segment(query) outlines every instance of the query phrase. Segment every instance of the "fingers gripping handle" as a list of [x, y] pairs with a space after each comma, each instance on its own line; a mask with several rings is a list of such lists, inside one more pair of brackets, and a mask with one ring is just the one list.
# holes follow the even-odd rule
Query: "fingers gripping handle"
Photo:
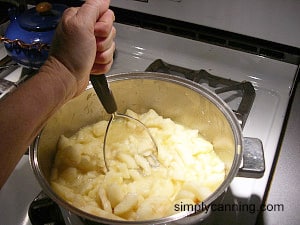
[[90, 80], [94, 88], [97, 95], [101, 102], [107, 113], [111, 114], [116, 112], [117, 110], [117, 106], [113, 95], [111, 90], [110, 89], [105, 75], [90, 75]]

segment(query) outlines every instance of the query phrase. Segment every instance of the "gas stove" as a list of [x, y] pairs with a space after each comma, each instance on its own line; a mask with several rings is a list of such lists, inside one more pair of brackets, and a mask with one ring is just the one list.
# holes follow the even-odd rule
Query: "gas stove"
[[[230, 33], [212, 30], [208, 31], [210, 37], [216, 38], [211, 40], [198, 32], [195, 37], [188, 25], [184, 30], [172, 26], [178, 22], [171, 19], [149, 21], [152, 15], [142, 13], [129, 19], [121, 13], [123, 9], [115, 8], [117, 20], [115, 25], [117, 30], [116, 44], [117, 48], [114, 63], [108, 75], [112, 74], [136, 71], [149, 71], [170, 72], [176, 75], [185, 77], [210, 88], [214, 91], [221, 93], [227, 85], [221, 84], [211, 84], [210, 77], [212, 75], [226, 81], [231, 80], [233, 85], [249, 83], [252, 95], [246, 105], [250, 107], [244, 115], [237, 115], [243, 128], [243, 135], [261, 140], [264, 151], [265, 172], [261, 178], [252, 178], [236, 177], [222, 197], [222, 205], [237, 205], [234, 210], [216, 209], [208, 215], [203, 224], [244, 224], [255, 225], [260, 205], [262, 205], [275, 156], [279, 139], [282, 129], [283, 123], [299, 64], [298, 55], [293, 53], [289, 47], [287, 52], [276, 51], [272, 48], [267, 51], [262, 42], [256, 40], [254, 45], [233, 45], [234, 41], [245, 36], [236, 36], [228, 41], [223, 42], [220, 37], [225, 37]], [[28, 215], [28, 210], [33, 201], [40, 193], [41, 189], [34, 176], [29, 164], [28, 155], [24, 155], [11, 176], [0, 192], [0, 223], [8, 225], [22, 224], [27, 225], [32, 224]], [[234, 88], [231, 93], [222, 97], [231, 107], [234, 111], [238, 111], [244, 91]], [[21, 76], [22, 68], [20, 67], [3, 79], [13, 82], [17, 82]], [[65, 224], [80, 224], [77, 219], [72, 218], [69, 213], [62, 210]], [[5, 57], [5, 51], [1, 45], [1, 58]], [[256, 45], [256, 50], [248, 47]], [[204, 78], [199, 74], [204, 74]]]

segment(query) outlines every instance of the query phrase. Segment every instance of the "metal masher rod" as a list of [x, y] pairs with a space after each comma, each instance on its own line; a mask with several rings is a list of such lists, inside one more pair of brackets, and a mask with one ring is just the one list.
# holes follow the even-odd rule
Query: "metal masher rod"
[[115, 114], [117, 110], [117, 105], [111, 90], [108, 84], [106, 76], [104, 74], [100, 75], [94, 75], [90, 74], [90, 80], [99, 99], [107, 113], [111, 115], [110, 119], [106, 128], [103, 145], [103, 153], [104, 163], [107, 171], [109, 171], [108, 165], [106, 159], [106, 148], [107, 136], [109, 128], [115, 116]]
[[103, 149], [103, 153], [104, 163], [107, 171], [109, 171], [109, 168], [106, 159], [106, 148], [107, 136], [110, 126], [112, 122], [116, 116], [122, 117], [127, 119], [131, 119], [139, 123], [146, 130], [152, 141], [155, 147], [156, 153], [158, 156], [158, 148], [156, 143], [153, 137], [147, 127], [139, 120], [132, 117], [128, 115], [122, 114], [117, 113], [117, 105], [111, 90], [108, 84], [107, 79], [105, 75], [94, 75], [90, 74], [90, 80], [94, 88], [96, 93], [102, 104], [104, 108], [108, 114], [111, 114], [106, 130], [104, 138]]

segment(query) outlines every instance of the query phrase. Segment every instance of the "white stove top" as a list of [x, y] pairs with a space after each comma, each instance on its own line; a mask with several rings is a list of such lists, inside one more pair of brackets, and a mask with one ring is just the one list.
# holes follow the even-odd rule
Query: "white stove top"
[[[243, 131], [244, 136], [258, 138], [262, 141], [264, 149], [266, 169], [263, 177], [259, 179], [245, 178], [238, 177], [234, 179], [225, 197], [225, 202], [231, 203], [253, 205], [260, 205], [264, 195], [275, 153], [288, 103], [290, 93], [297, 66], [290, 64], [266, 58], [195, 41], [134, 27], [116, 24], [117, 31], [117, 53], [113, 67], [109, 74], [136, 71], [144, 71], [154, 60], [159, 58], [171, 64], [197, 70], [204, 69], [212, 74], [238, 81], [251, 81], [256, 90], [256, 97]], [[18, 224], [27, 225], [31, 224], [27, 215], [28, 206], [41, 189], [35, 179], [28, 162], [28, 156], [24, 155], [14, 172], [0, 192], [0, 224], [13, 225]], [[208, 223], [225, 217], [229, 224], [255, 224], [258, 212], [241, 211], [237, 212], [214, 212], [214, 218], [209, 218], [206, 222]], [[15, 74], [10, 76], [12, 80], [19, 75]]]

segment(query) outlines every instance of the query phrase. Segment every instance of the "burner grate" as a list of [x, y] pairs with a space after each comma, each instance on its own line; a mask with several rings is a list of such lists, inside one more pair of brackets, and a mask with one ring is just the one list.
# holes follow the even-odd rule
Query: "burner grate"
[[186, 68], [174, 65], [167, 63], [160, 59], [158, 59], [151, 63], [146, 70], [146, 72], [158, 72], [165, 73], [173, 75], [180, 76], [195, 82], [201, 84], [217, 94], [229, 105], [235, 114], [240, 124], [243, 128], [247, 119], [254, 101], [255, 97], [255, 91], [253, 86], [250, 82], [246, 81], [240, 82], [216, 76], [211, 74], [205, 70], [193, 70]]

